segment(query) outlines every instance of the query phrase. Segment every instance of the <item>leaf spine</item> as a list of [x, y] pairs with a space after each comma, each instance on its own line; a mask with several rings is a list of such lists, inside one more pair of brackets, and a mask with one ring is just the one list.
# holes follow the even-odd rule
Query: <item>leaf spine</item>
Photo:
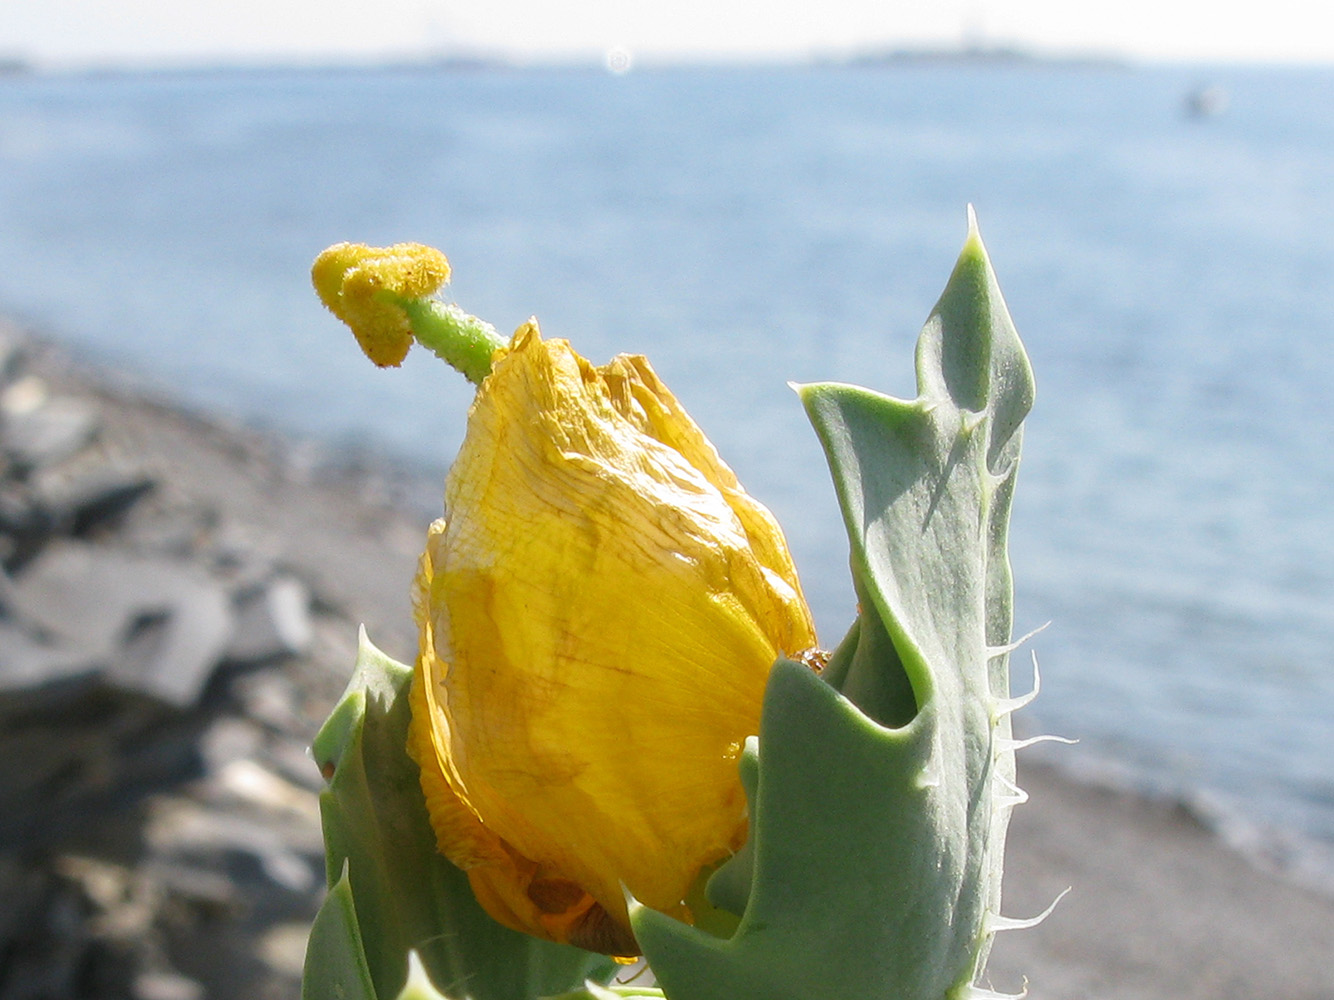
[[1029, 794], [1002, 775], [997, 774], [994, 780], [1009, 794], [999, 794], [994, 796], [993, 802], [1000, 807], [1015, 806], [1028, 802]]
[[996, 740], [997, 749], [1001, 752], [1015, 752], [1040, 743], [1053, 742], [1069, 745], [1077, 744], [1079, 740], [1049, 734], [1046, 734], [1020, 740], [1015, 740], [1003, 737]]
[[989, 659], [1015, 651], [1034, 637], [1048, 628], [1052, 622], [1049, 621], [1037, 627], [1018, 639], [1004, 645], [987, 647], [987, 655]]
[[969, 987], [967, 992], [962, 996], [961, 1000], [1023, 1000], [1028, 996], [1027, 979], [1021, 992], [1014, 994], [999, 992], [976, 986]]
[[995, 699], [993, 703], [993, 718], [997, 720], [1030, 704], [1038, 695], [1040, 691], [1040, 674], [1035, 650], [1032, 656], [1033, 668], [1033, 685], [1029, 693], [1018, 697], [1002, 699]]
[[997, 913], [988, 913], [985, 925], [986, 932], [994, 934], [1004, 931], [1029, 929], [1042, 923], [1049, 916], [1064, 897], [1070, 892], [1071, 888], [1067, 887], [1041, 913], [1034, 917], [1025, 919], [1018, 919], [1005, 917]]

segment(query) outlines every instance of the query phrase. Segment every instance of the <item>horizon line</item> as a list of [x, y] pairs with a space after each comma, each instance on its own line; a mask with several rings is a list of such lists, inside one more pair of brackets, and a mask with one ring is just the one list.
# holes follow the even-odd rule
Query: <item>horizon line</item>
[[539, 53], [454, 47], [433, 51], [362, 53], [342, 52], [156, 56], [97, 56], [67, 59], [42, 59], [0, 51], [0, 79], [15, 77], [131, 73], [179, 73], [411, 69], [466, 70], [534, 70], [595, 69], [618, 75], [631, 71], [689, 68], [847, 67], [967, 63], [1092, 68], [1334, 68], [1334, 59], [1286, 59], [1255, 57], [1161, 57], [1110, 50], [1062, 49], [1012, 43], [924, 44], [874, 45], [836, 50], [753, 52], [700, 51], [639, 53], [625, 46]]

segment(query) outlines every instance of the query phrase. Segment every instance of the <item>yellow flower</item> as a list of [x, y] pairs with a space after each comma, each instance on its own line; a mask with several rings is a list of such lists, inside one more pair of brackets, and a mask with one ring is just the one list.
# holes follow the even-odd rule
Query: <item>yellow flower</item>
[[799, 656], [817, 641], [783, 535], [769, 512], [744, 492], [729, 468], [642, 357], [622, 356], [596, 368], [559, 340], [544, 341], [531, 321], [498, 354], [469, 414], [466, 437], [446, 485], [446, 516], [431, 527], [416, 586], [421, 645], [414, 687], [411, 744], [441, 851], [467, 872], [479, 902], [497, 920], [517, 930], [622, 957], [639, 953], [628, 923], [624, 890], [653, 908], [690, 920], [683, 898], [701, 870], [735, 851], [746, 839], [746, 806], [736, 765], [746, 737], [757, 732], [764, 682], [777, 655]]

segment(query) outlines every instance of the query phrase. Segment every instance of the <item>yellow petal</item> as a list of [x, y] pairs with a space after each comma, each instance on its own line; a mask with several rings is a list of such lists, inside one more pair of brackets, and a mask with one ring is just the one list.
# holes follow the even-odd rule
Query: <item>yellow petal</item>
[[530, 323], [519, 330], [478, 391], [465, 440], [446, 485], [446, 518], [432, 527], [418, 582], [418, 614], [423, 636], [414, 695], [413, 745], [441, 849], [469, 873], [480, 901], [498, 920], [531, 933], [619, 954], [633, 953], [621, 885], [649, 906], [687, 918], [683, 897], [700, 870], [738, 848], [745, 838], [745, 801], [736, 771], [744, 739], [756, 732], [766, 675], [778, 654], [797, 655], [815, 644], [814, 631], [785, 542], [771, 515], [741, 489], [730, 470], [642, 358], [621, 357], [596, 369], [560, 341], [544, 341]]

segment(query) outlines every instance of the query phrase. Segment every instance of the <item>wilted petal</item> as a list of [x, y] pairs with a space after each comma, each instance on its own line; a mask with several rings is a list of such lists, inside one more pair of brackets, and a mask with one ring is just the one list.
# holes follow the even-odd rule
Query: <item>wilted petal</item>
[[756, 733], [765, 680], [778, 654], [796, 655], [816, 644], [813, 628], [782, 534], [768, 511], [744, 493], [702, 433], [641, 357], [623, 357], [596, 369], [560, 341], [542, 341], [534, 323], [521, 328], [478, 392], [462, 449], [446, 483], [446, 518], [433, 525], [417, 586], [422, 637], [412, 741], [442, 851], [469, 873], [479, 900], [498, 920], [525, 931], [617, 954], [634, 954], [621, 886], [653, 908], [687, 917], [681, 900], [701, 868], [733, 852], [745, 839], [745, 804], [735, 764], [746, 736]]

